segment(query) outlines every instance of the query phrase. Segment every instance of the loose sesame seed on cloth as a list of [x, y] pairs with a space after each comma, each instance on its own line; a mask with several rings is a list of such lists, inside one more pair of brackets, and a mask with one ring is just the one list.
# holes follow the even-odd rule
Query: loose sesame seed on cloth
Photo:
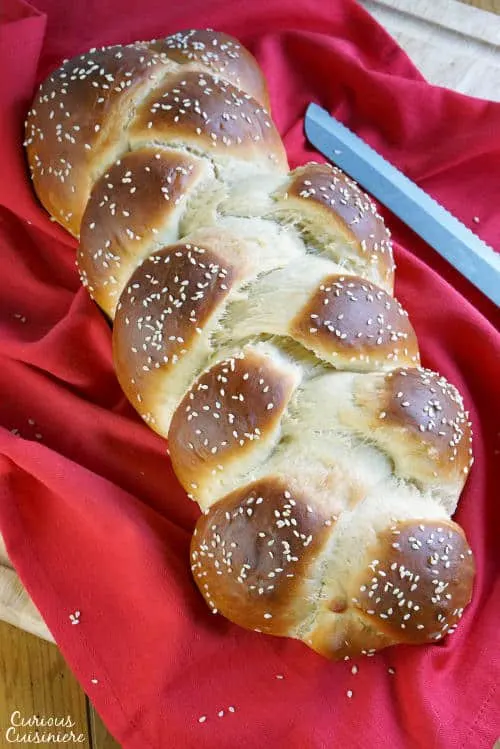
[[[150, 2], [63, 3], [59, 0], [4, 0], [0, 25], [0, 70], [10, 72], [2, 78], [0, 225], [2, 291], [0, 303], [0, 527], [11, 560], [72, 669], [120, 745], [129, 749], [235, 749], [255, 749], [256, 745], [294, 749], [353, 746], [354, 736], [373, 749], [410, 746], [490, 748], [500, 735], [497, 705], [500, 680], [497, 575], [498, 479], [494, 462], [498, 441], [500, 335], [497, 311], [430, 249], [378, 204], [391, 231], [395, 254], [397, 299], [408, 312], [420, 342], [422, 386], [433, 387], [414, 430], [429, 448], [437, 437], [447, 441], [447, 464], [460, 450], [460, 420], [442, 424], [445, 397], [439, 381], [429, 383], [428, 369], [438, 370], [462, 393], [475, 430], [474, 461], [456, 518], [466, 531], [478, 569], [472, 605], [464, 610], [457, 631], [433, 645], [396, 647], [331, 663], [299, 641], [245, 630], [210, 610], [194, 585], [189, 566], [191, 533], [200, 513], [180, 488], [166, 454], [167, 444], [133, 412], [121, 392], [112, 363], [110, 326], [82, 288], [75, 265], [77, 242], [42, 210], [32, 194], [22, 147], [23, 123], [38, 83], [65, 59], [94, 47], [176, 34], [166, 45], [191, 64], [195, 57], [210, 64], [211, 76], [236, 66], [244, 52], [237, 43], [212, 42], [189, 31], [194, 24], [235, 34], [256, 56], [266, 74], [274, 117], [293, 167], [321, 157], [304, 140], [303, 115], [309, 100], [322, 103], [498, 250], [499, 106], [428, 85], [400, 49], [355, 0], [313, 4], [304, 0], [268, 0], [264, 3]], [[69, 80], [54, 79], [54, 104], [46, 114], [63, 159], [45, 174], [71, 197], [77, 174], [73, 152], [80, 145], [85, 160], [108, 135], [100, 122], [83, 133], [69, 100]], [[119, 84], [97, 71], [96, 108], [106, 106], [106, 86], [130, 91], [127, 58], [118, 47]], [[302, 203], [326, 210], [324, 200], [346, 201], [345, 193], [303, 184]], [[361, 332], [389, 342], [395, 349], [384, 310], [376, 310]], [[234, 105], [250, 135], [265, 137], [267, 116]], [[210, 146], [226, 154], [236, 145], [223, 117]], [[381, 268], [386, 257], [381, 238], [365, 241], [361, 251]], [[403, 382], [397, 385], [398, 414], [411, 414], [415, 404]], [[439, 573], [432, 588], [436, 598], [447, 595], [441, 583], [446, 561], [428, 555]], [[382, 403], [375, 414], [377, 429], [386, 429], [395, 415]], [[90, 84], [89, 64], [76, 60], [69, 73]], [[130, 216], [120, 216], [131, 245], [141, 241]], [[372, 216], [372, 205], [362, 201], [352, 232]], [[345, 317], [329, 321], [338, 341], [346, 342]], [[103, 244], [98, 260], [116, 266], [114, 246]], [[108, 186], [99, 211], [119, 214]], [[263, 436], [251, 429], [235, 438], [261, 445]], [[412, 600], [414, 581], [404, 575], [405, 600]], [[135, 171], [122, 187], [140, 190]], [[406, 622], [418, 624], [420, 611], [411, 608]], [[156, 74], [140, 50], [145, 76]], [[257, 518], [266, 500], [247, 506]], [[57, 218], [71, 223], [73, 207]], [[382, 563], [378, 568], [390, 576], [394, 571]], [[256, 117], [262, 119], [262, 131], [255, 132]], [[394, 604], [381, 612], [394, 617]], [[262, 628], [277, 620], [260, 618]], [[255, 596], [264, 601], [273, 589]], [[197, 77], [200, 93], [208, 89]]]

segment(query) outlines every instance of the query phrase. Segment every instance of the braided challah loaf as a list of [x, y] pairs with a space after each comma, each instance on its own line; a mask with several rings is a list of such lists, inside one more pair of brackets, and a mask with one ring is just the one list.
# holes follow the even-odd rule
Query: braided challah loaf
[[113, 352], [117, 375], [127, 397], [149, 426], [168, 439], [171, 459], [179, 480], [203, 510], [192, 540], [192, 573], [209, 607], [246, 628], [301, 639], [328, 658], [375, 650], [396, 643], [430, 643], [453, 631], [471, 597], [475, 563], [462, 530], [451, 519], [472, 461], [470, 426], [458, 391], [437, 373], [421, 368], [417, 340], [406, 313], [392, 295], [394, 268], [389, 234], [370, 199], [337, 168], [311, 163], [289, 172], [283, 145], [269, 115], [267, 89], [254, 58], [232, 38], [213, 31], [186, 31], [158, 41], [99, 49], [66, 62], [42, 84], [26, 122], [26, 147], [36, 193], [51, 216], [79, 238], [78, 264], [83, 284], [113, 322]]

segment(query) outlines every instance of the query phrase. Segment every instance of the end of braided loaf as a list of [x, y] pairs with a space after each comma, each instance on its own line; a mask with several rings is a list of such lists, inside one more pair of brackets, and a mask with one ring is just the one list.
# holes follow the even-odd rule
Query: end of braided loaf
[[156, 41], [95, 50], [63, 64], [41, 87], [26, 123], [26, 150], [36, 193], [48, 212], [80, 240], [77, 261], [83, 284], [113, 322], [113, 355], [119, 382], [145, 423], [168, 440], [172, 462], [181, 484], [203, 510], [192, 539], [192, 574], [209, 607], [245, 628], [299, 639], [328, 658], [372, 652], [392, 644], [436, 642], [454, 630], [471, 597], [475, 562], [462, 530], [451, 520], [472, 462], [470, 423], [459, 392], [441, 376], [421, 367], [417, 338], [406, 311], [393, 296], [394, 265], [389, 232], [371, 199], [338, 168], [312, 162], [289, 172], [284, 148], [269, 114], [267, 88], [256, 61], [237, 41], [219, 32], [190, 30]]
[[[454, 630], [469, 600], [474, 571], [474, 561], [462, 530], [429, 500], [405, 491], [368, 494], [345, 510], [317, 503], [315, 493], [299, 480], [289, 481], [285, 475], [270, 475], [224, 497], [198, 522], [191, 549], [193, 575], [209, 606], [240, 625], [269, 634], [299, 638], [322, 655], [335, 659], [360, 653], [369, 654], [381, 648], [398, 643], [419, 644], [438, 641]], [[406, 499], [409, 508], [400, 507]], [[426, 519], [417, 518], [419, 511]]]

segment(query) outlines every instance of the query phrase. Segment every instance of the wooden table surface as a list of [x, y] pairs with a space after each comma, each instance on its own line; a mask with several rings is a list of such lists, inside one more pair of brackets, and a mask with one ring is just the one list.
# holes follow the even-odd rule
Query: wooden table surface
[[[74, 677], [56, 646], [0, 621], [0, 749], [12, 746], [6, 739], [6, 732], [11, 724], [11, 714], [17, 710], [24, 716], [70, 716], [75, 725], [71, 730], [85, 735], [85, 742], [78, 745], [85, 749], [116, 749], [119, 745], [108, 732], [88, 699]], [[470, 5], [500, 14], [500, 0], [460, 0]]]
[[484, 10], [500, 14], [500, 0], [460, 0], [466, 4], [474, 6]]

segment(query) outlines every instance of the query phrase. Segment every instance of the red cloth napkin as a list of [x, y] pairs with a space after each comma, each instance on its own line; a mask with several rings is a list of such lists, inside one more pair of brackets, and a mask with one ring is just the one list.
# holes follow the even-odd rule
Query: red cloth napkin
[[[80, 285], [75, 267], [75, 242], [46, 216], [32, 194], [22, 151], [22, 123], [37, 83], [65, 58], [98, 45], [159, 37], [187, 27], [212, 27], [235, 35], [255, 53], [269, 80], [274, 115], [294, 167], [318, 156], [303, 138], [303, 115], [309, 100], [325, 106], [461, 218], [493, 246], [500, 247], [500, 105], [469, 98], [428, 85], [386, 33], [353, 1], [279, 0], [250, 3], [192, 0], [181, 3], [89, 0], [71, 5], [60, 0], [34, 0], [34, 8], [19, 0], [4, 0], [0, 31], [0, 253], [0, 527], [13, 562], [73, 670], [113, 733], [125, 748], [309, 749], [365, 747], [490, 748], [500, 733], [497, 686], [500, 680], [498, 533], [500, 522], [498, 495], [500, 440], [500, 344], [497, 309], [398, 221], [386, 214], [396, 240], [397, 296], [408, 309], [420, 340], [424, 366], [438, 369], [462, 390], [473, 421], [476, 462], [457, 513], [476, 555], [478, 571], [473, 600], [456, 634], [437, 646], [393, 648], [373, 657], [350, 662], [330, 663], [297, 642], [250, 633], [209, 612], [190, 577], [188, 546], [198, 511], [176, 482], [162, 441], [141, 422], [120, 391], [112, 367], [109, 325]], [[69, 618], [80, 610], [79, 625]]]

